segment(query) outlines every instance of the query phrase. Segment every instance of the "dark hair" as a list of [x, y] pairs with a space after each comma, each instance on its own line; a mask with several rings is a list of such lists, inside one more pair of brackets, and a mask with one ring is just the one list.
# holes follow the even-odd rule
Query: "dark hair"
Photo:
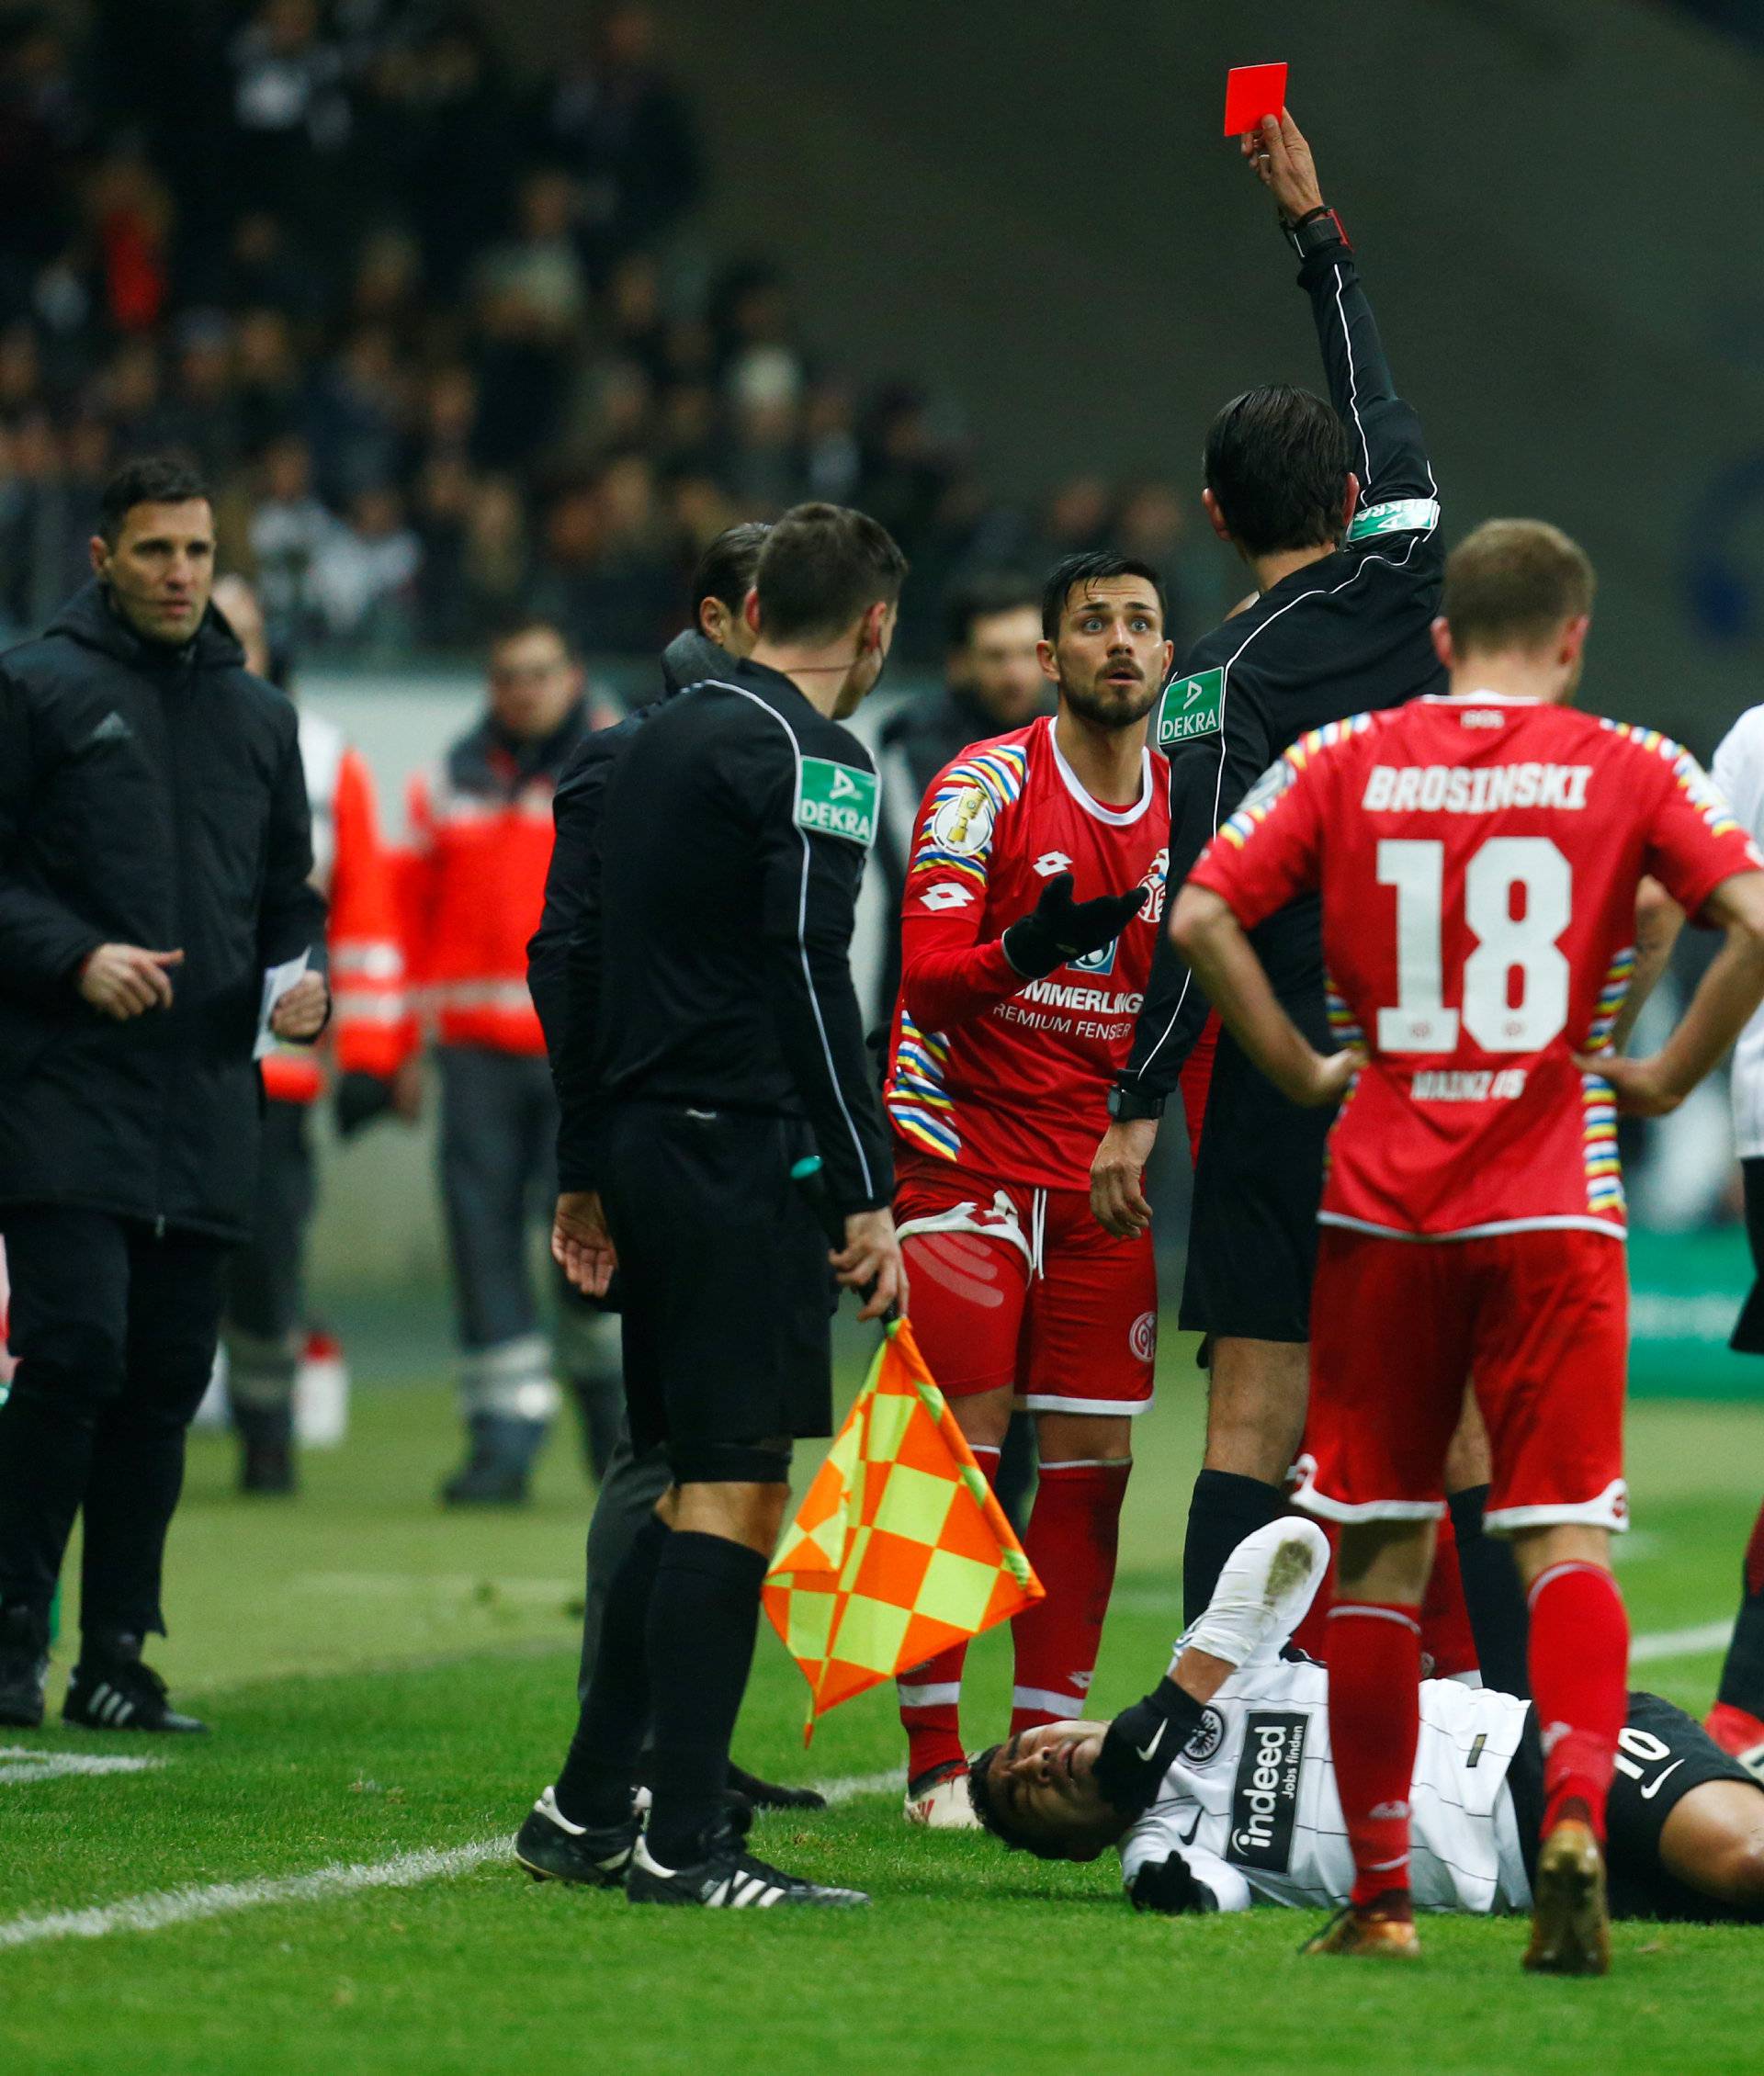
[[1536, 649], [1550, 640], [1564, 624], [1590, 611], [1597, 584], [1589, 558], [1567, 535], [1547, 523], [1526, 520], [1490, 520], [1480, 525], [1454, 549], [1447, 559], [1442, 608], [1457, 654]]
[[1341, 538], [1350, 461], [1347, 430], [1332, 405], [1310, 392], [1283, 385], [1269, 385], [1244, 392], [1224, 407], [1208, 429], [1203, 472], [1234, 540], [1250, 556], [1335, 543]]
[[772, 640], [837, 634], [879, 600], [891, 603], [899, 597], [909, 565], [887, 530], [866, 513], [825, 502], [808, 502], [791, 508], [775, 524], [765, 540], [754, 577], [762, 631]]
[[989, 1766], [1003, 1745], [996, 1743], [976, 1755], [970, 1762], [967, 1777], [967, 1788], [970, 1804], [983, 1829], [999, 1840], [1009, 1850], [1024, 1850], [1042, 1860], [1061, 1861], [1070, 1856], [1051, 1844], [1014, 1833], [1001, 1804], [993, 1793], [989, 1779]]
[[209, 489], [198, 471], [185, 461], [165, 455], [136, 457], [115, 471], [105, 486], [100, 500], [99, 531], [107, 542], [114, 547], [130, 510], [142, 503], [175, 503], [209, 498]]
[[978, 620], [1022, 609], [1040, 607], [1040, 591], [1032, 578], [1019, 571], [994, 571], [978, 574], [951, 587], [944, 599], [945, 644], [952, 649], [967, 647], [972, 639], [974, 625]]
[[559, 620], [541, 610], [510, 610], [501, 615], [490, 628], [486, 650], [491, 653], [530, 633], [540, 632], [555, 635], [567, 655], [573, 659], [576, 653], [575, 645], [567, 627]]
[[713, 538], [703, 553], [693, 574], [690, 604], [695, 624], [698, 607], [707, 597], [715, 597], [733, 614], [739, 614], [749, 591], [752, 588], [762, 549], [772, 528], [764, 522], [741, 522], [725, 528]]
[[1125, 577], [1140, 578], [1155, 589], [1161, 617], [1168, 620], [1168, 601], [1164, 583], [1155, 567], [1141, 559], [1102, 550], [1081, 552], [1065, 558], [1049, 575], [1042, 590], [1040, 602], [1043, 635], [1050, 643], [1056, 640], [1063, 614], [1074, 588]]

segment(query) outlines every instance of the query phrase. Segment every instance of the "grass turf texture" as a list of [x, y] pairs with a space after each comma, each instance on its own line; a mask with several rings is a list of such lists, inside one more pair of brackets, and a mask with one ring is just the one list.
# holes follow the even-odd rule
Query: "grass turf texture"
[[[483, 2071], [587, 2063], [608, 2070], [1354, 2070], [1427, 2067], [1430, 2071], [1756, 2070], [1759, 1932], [1621, 1926], [1609, 1981], [1557, 1983], [1521, 1977], [1519, 1924], [1429, 1920], [1422, 1968], [1387, 1970], [1295, 1958], [1312, 1918], [1283, 1912], [1178, 1923], [1136, 1918], [1119, 1899], [1112, 1865], [1050, 1868], [973, 1837], [908, 1832], [895, 1794], [875, 1793], [820, 1817], [763, 1819], [757, 1845], [788, 1867], [870, 1888], [869, 1913], [754, 1917], [633, 1911], [616, 1896], [533, 1886], [501, 1855], [453, 1879], [244, 1910], [175, 1928], [0, 1948], [0, 2068], [37, 2075], [119, 2066], [186, 2075]], [[446, 1393], [413, 1388], [362, 1393], [348, 1450], [311, 1460], [299, 1502], [246, 1504], [232, 1496], [230, 1443], [198, 1437], [168, 1582], [175, 1632], [156, 1661], [217, 1727], [211, 1740], [164, 1743], [51, 1729], [0, 1736], [34, 1752], [162, 1757], [163, 1771], [0, 1784], [0, 1922], [194, 1885], [280, 1878], [509, 1834], [560, 1756], [571, 1721], [582, 1491], [561, 1436], [524, 1516], [442, 1516], [431, 1495], [456, 1440]], [[1703, 1624], [1729, 1612], [1764, 1458], [1764, 1406], [1641, 1405], [1630, 1431], [1637, 1522], [1622, 1570], [1638, 1634]], [[1116, 1598], [1097, 1684], [1100, 1709], [1132, 1698], [1160, 1671], [1176, 1620], [1176, 1558], [1200, 1428], [1200, 1392], [1182, 1340], [1166, 1364], [1159, 1409], [1141, 1424]], [[737, 1748], [745, 1762], [790, 1779], [872, 1775], [899, 1762], [900, 1745], [886, 1690], [837, 1711], [802, 1752], [803, 1684], [766, 1632]], [[1001, 1718], [1009, 1687], [1008, 1639], [987, 1638], [972, 1654], [970, 1737]], [[1645, 1664], [1636, 1677], [1694, 1709], [1707, 1705], [1719, 1656], [1713, 1653]]]

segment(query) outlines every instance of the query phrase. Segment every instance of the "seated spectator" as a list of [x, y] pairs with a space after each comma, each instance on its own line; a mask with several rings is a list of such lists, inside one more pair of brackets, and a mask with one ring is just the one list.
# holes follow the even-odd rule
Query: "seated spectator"
[[262, 455], [259, 469], [259, 501], [249, 529], [249, 544], [256, 573], [257, 592], [274, 649], [299, 649], [314, 615], [311, 589], [311, 570], [339, 522], [312, 489], [311, 450], [303, 436], [289, 434], [276, 440]]
[[308, 581], [308, 593], [322, 641], [362, 658], [396, 659], [410, 655], [415, 645], [418, 581], [423, 550], [416, 534], [407, 523], [403, 499], [396, 487], [383, 483], [360, 490], [350, 502], [345, 523], [333, 525], [317, 545]]
[[696, 200], [703, 185], [702, 159], [695, 124], [684, 103], [654, 60], [654, 17], [645, 6], [616, 4], [605, 11], [594, 28], [537, 96], [530, 119], [548, 156], [569, 167], [581, 184], [583, 236], [591, 257], [603, 269], [633, 247], [655, 239]]

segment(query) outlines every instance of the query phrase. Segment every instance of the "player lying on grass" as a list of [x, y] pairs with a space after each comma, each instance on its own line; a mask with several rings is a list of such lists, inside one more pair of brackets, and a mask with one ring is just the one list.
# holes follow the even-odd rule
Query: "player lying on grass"
[[[1063, 1721], [1026, 1732], [974, 1760], [968, 1788], [981, 1822], [1007, 1845], [1046, 1858], [1088, 1861], [1114, 1847], [1135, 1907], [1170, 1912], [1244, 1910], [1255, 1904], [1346, 1909], [1355, 1872], [1330, 1752], [1327, 1670], [1287, 1645], [1325, 1574], [1329, 1541], [1315, 1523], [1288, 1518], [1256, 1531], [1233, 1552], [1205, 1613], [1178, 1642], [1168, 1675], [1151, 1693], [1110, 1722]], [[1632, 1693], [1609, 1808], [1609, 1871], [1613, 1915], [1700, 1922], [1764, 1920], [1764, 1791], [1686, 1714], [1655, 1695]], [[1411, 1793], [1411, 1883], [1418, 1908], [1488, 1914], [1528, 1912], [1544, 1776], [1535, 1709], [1523, 1698], [1434, 1678], [1420, 1684], [1421, 1727]]]

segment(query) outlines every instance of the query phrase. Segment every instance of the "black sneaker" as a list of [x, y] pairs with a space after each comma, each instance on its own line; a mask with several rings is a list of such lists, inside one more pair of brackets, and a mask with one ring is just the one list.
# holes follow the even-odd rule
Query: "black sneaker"
[[721, 1909], [766, 1909], [782, 1906], [856, 1907], [869, 1904], [869, 1895], [854, 1890], [817, 1884], [775, 1868], [746, 1851], [744, 1841], [752, 1812], [738, 1804], [703, 1833], [704, 1858], [673, 1870], [664, 1867], [650, 1854], [645, 1838], [638, 1838], [626, 1880], [627, 1899], [633, 1903], [654, 1903]]
[[514, 1857], [537, 1880], [554, 1879], [571, 1884], [605, 1888], [622, 1887], [641, 1825], [635, 1816], [618, 1824], [603, 1828], [583, 1827], [570, 1822], [558, 1809], [553, 1787], [548, 1786], [527, 1816], [514, 1842]]
[[288, 1408], [241, 1407], [234, 1410], [241, 1444], [240, 1492], [254, 1495], [286, 1496], [298, 1489], [291, 1413]]
[[729, 1770], [729, 1787], [741, 1795], [756, 1810], [824, 1811], [828, 1806], [825, 1796], [812, 1788], [787, 1786], [762, 1779], [731, 1762]]
[[469, 1447], [466, 1462], [439, 1488], [442, 1504], [448, 1506], [525, 1506], [528, 1501], [531, 1467], [548, 1430], [548, 1423], [498, 1415], [476, 1415], [469, 1421]]
[[140, 1639], [122, 1637], [85, 1656], [73, 1671], [63, 1703], [62, 1721], [71, 1726], [99, 1730], [123, 1730], [166, 1733], [204, 1733], [207, 1724], [171, 1707], [164, 1680], [139, 1659]]
[[40, 1726], [46, 1707], [45, 1684], [49, 1661], [46, 1625], [21, 1606], [0, 1610], [0, 1725], [31, 1729]]

